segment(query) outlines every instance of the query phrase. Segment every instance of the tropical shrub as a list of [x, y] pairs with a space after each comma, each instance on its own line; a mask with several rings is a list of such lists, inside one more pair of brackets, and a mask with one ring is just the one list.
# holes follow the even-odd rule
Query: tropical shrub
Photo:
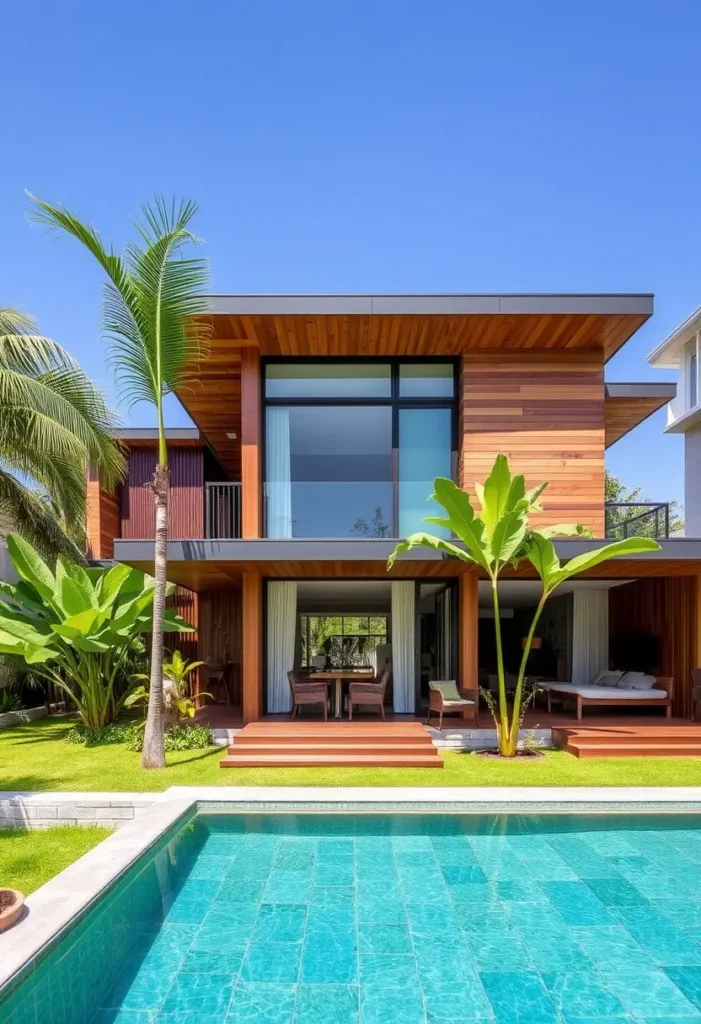
[[[212, 734], [208, 726], [199, 725], [178, 725], [168, 728], [165, 733], [165, 752], [199, 749], [206, 749], [212, 745]], [[128, 744], [130, 750], [142, 751], [144, 731], [142, 722], [141, 726], [133, 726]]]
[[[539, 499], [547, 485], [546, 482], [526, 492], [523, 474], [512, 477], [506, 456], [499, 454], [485, 483], [474, 482], [475, 491], [480, 507], [480, 516], [476, 514], [469, 495], [449, 479], [435, 478], [433, 499], [446, 511], [443, 517], [426, 517], [425, 521], [449, 530], [464, 547], [426, 532], [416, 533], [397, 545], [387, 563], [390, 569], [399, 554], [417, 546], [431, 547], [482, 570], [490, 581], [493, 601], [497, 664], [498, 691], [496, 703], [485, 695], [496, 724], [499, 752], [504, 756], [516, 755], [520, 727], [529, 695], [524, 692], [526, 668], [536, 627], [546, 601], [561, 583], [612, 558], [658, 550], [660, 546], [653, 539], [634, 537], [611, 543], [572, 558], [563, 567], [550, 537], [585, 536], [589, 533], [582, 525], [564, 524], [539, 528], [532, 526], [529, 520], [531, 514], [542, 511]], [[526, 559], [531, 562], [542, 582], [543, 588], [523, 649], [512, 706], [507, 701], [503, 655], [498, 589], [498, 576], [506, 566], [514, 567]]]
[[[0, 582], [0, 652], [20, 656], [39, 675], [55, 684], [75, 706], [84, 725], [97, 730], [116, 719], [136, 684], [132, 676], [125, 675], [124, 667], [144, 643], [140, 637], [151, 629], [155, 581], [140, 570], [121, 564], [109, 568], [84, 568], [59, 554], [54, 574], [31, 546], [17, 534], [10, 534], [7, 539], [8, 550], [21, 582], [15, 585]], [[164, 628], [168, 631], [190, 632], [193, 628], [172, 610], [164, 612]]]
[[66, 743], [89, 747], [125, 743], [130, 742], [133, 736], [134, 723], [112, 722], [98, 728], [86, 726], [81, 720], [71, 727], [65, 737]]
[[[164, 699], [164, 709], [166, 729], [172, 729], [184, 718], [193, 718], [196, 712], [195, 701], [187, 694], [187, 677], [199, 667], [206, 663], [202, 661], [187, 662], [177, 649], [163, 665], [163, 673], [165, 680], [163, 685]], [[141, 702], [148, 703], [148, 687], [141, 687], [129, 697], [128, 702], [130, 706]], [[144, 674], [140, 674], [134, 677], [148, 682], [150, 677]], [[202, 698], [212, 696], [202, 691], [198, 696]]]
[[21, 710], [23, 706], [20, 698], [16, 692], [10, 687], [0, 688], [0, 715], [15, 711]]

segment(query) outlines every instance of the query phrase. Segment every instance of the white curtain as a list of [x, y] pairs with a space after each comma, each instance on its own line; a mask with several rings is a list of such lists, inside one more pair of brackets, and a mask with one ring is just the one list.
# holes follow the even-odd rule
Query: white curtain
[[290, 409], [281, 407], [269, 407], [267, 411], [266, 430], [267, 434], [266, 455], [267, 491], [267, 535], [271, 538], [286, 538], [292, 536], [291, 452], [290, 439]]
[[393, 581], [391, 587], [392, 649], [393, 708], [397, 713], [415, 713], [415, 582]]
[[279, 713], [291, 711], [291, 696], [287, 674], [294, 666], [297, 612], [297, 583], [293, 581], [276, 581], [268, 583], [267, 600], [267, 709], [269, 713]]
[[607, 669], [609, 660], [609, 597], [608, 590], [574, 590], [573, 596], [572, 663], [571, 682], [576, 685], [586, 685], [593, 681], [599, 673]]

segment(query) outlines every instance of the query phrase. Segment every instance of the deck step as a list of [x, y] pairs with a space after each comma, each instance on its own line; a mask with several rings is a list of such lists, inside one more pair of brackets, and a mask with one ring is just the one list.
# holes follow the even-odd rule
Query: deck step
[[270, 754], [244, 753], [230, 753], [220, 760], [220, 768], [239, 767], [424, 767], [428, 768], [442, 767], [443, 762], [438, 752], [422, 754], [408, 754], [402, 755], [378, 751], [372, 754], [344, 753], [283, 753], [278, 751]]
[[673, 743], [666, 743], [661, 740], [655, 743], [645, 743], [618, 745], [614, 743], [590, 743], [580, 744], [575, 741], [568, 743], [563, 749], [579, 758], [615, 758], [644, 757], [701, 757], [701, 742]]
[[443, 762], [429, 734], [420, 723], [371, 722], [367, 723], [340, 722], [336, 720], [309, 724], [297, 722], [251, 723], [235, 735], [234, 742], [220, 762], [221, 767], [290, 767], [335, 766], [358, 767], [443, 767]]

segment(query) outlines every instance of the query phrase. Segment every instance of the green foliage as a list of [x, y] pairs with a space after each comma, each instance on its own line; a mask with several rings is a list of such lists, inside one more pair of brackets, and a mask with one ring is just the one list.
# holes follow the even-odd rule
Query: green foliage
[[113, 722], [99, 728], [89, 727], [82, 722], [78, 722], [70, 729], [65, 738], [68, 744], [91, 747], [131, 742], [133, 735], [134, 723]]
[[[141, 645], [140, 635], [150, 630], [154, 591], [153, 580], [141, 571], [124, 565], [86, 570], [60, 554], [54, 574], [29, 544], [15, 533], [7, 537], [9, 554], [21, 581], [17, 585], [0, 584], [0, 652], [21, 657], [37, 674], [54, 683], [75, 705], [85, 726], [98, 729], [117, 717], [129, 693], [123, 669]], [[166, 610], [163, 626], [169, 631], [192, 631], [192, 627], [172, 610]]]
[[0, 714], [4, 714], [22, 709], [22, 702], [19, 696], [15, 693], [13, 689], [9, 687], [4, 687], [0, 689]]
[[[546, 600], [561, 583], [612, 558], [659, 550], [659, 545], [650, 538], [630, 537], [581, 554], [562, 565], [550, 537], [588, 536], [588, 532], [583, 526], [566, 524], [536, 528], [531, 525], [529, 516], [542, 510], [539, 498], [547, 485], [543, 484], [527, 492], [523, 475], [512, 476], [506, 457], [499, 453], [489, 476], [483, 484], [475, 483], [475, 491], [480, 507], [480, 516], [476, 514], [469, 495], [449, 479], [437, 478], [434, 483], [435, 492], [432, 497], [445, 511], [445, 517], [427, 517], [426, 521], [448, 529], [465, 547], [427, 533], [417, 533], [399, 543], [387, 562], [390, 569], [399, 554], [418, 546], [431, 547], [484, 570], [491, 581], [497, 658], [498, 700], [489, 704], [497, 729], [500, 752], [506, 756], [515, 756], [523, 712], [531, 696], [524, 694], [525, 670], [536, 626]], [[498, 591], [498, 577], [507, 565], [516, 566], [525, 559], [529, 560], [542, 580], [543, 590], [524, 647], [512, 707], [508, 706], [504, 671]]]
[[[166, 715], [166, 720], [175, 723], [182, 718], [193, 718], [196, 712], [195, 700], [187, 694], [187, 679], [188, 675], [204, 664], [203, 660], [189, 662], [182, 658], [181, 651], [177, 650], [172, 653], [171, 659], [163, 663], [163, 673], [169, 683], [164, 689], [164, 699]], [[125, 701], [126, 706], [133, 706], [148, 702], [149, 692], [145, 685], [136, 689]], [[135, 680], [149, 681], [149, 677], [145, 674], [134, 675]], [[212, 697], [209, 693], [201, 692], [197, 695], [201, 698]]]
[[[165, 733], [165, 752], [206, 749], [212, 746], [212, 736], [211, 731], [206, 725], [176, 725], [167, 729]], [[130, 733], [128, 743], [128, 749], [141, 752], [143, 745], [143, 722], [141, 727], [133, 726]]]
[[113, 436], [115, 421], [98, 390], [71, 357], [58, 343], [37, 334], [33, 320], [12, 310], [0, 308], [0, 509], [23, 535], [51, 559], [60, 551], [80, 561], [86, 508], [85, 480], [89, 462], [98, 469], [105, 486], [112, 487], [124, 474], [125, 460]]

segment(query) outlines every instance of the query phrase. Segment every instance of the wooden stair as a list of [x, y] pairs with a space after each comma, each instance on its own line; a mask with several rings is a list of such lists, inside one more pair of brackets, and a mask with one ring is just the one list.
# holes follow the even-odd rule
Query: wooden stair
[[701, 757], [701, 725], [675, 725], [670, 723], [662, 725], [578, 726], [558, 726], [552, 728], [552, 737], [554, 745], [580, 758], [643, 757]]
[[314, 723], [291, 721], [287, 722], [258, 722], [247, 725], [235, 736], [234, 743], [220, 762], [220, 767], [361, 767], [443, 767], [443, 762], [426, 729], [418, 722], [399, 723], [391, 722], [364, 723], [334, 721]]

